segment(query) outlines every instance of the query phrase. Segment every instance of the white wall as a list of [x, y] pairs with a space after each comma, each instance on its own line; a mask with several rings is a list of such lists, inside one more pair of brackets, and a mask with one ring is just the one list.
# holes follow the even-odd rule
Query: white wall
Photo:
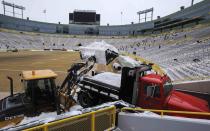
[[162, 117], [164, 118], [159, 117], [147, 116], [146, 115], [140, 116], [135, 113], [130, 113], [121, 112], [118, 116], [118, 126], [121, 131], [209, 131], [210, 129], [210, 120], [188, 119], [190, 118], [181, 118], [175, 117], [177, 118], [169, 117]]

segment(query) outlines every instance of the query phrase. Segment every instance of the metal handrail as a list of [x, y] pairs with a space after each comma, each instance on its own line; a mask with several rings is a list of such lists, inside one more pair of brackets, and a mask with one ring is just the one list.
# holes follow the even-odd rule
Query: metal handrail
[[110, 106], [112, 107], [109, 107], [97, 110], [98, 111], [93, 111], [83, 114], [67, 118], [60, 120], [55, 121], [41, 125], [26, 129], [23, 131], [30, 131], [39, 129], [43, 129], [44, 131], [48, 131], [48, 127], [50, 126], [57, 125], [63, 123], [65, 123], [72, 120], [77, 119], [84, 117], [88, 117], [91, 116], [91, 131], [95, 131], [95, 115], [98, 113], [105, 112], [109, 110], [111, 110], [113, 119], [112, 127], [110, 127], [110, 129], [114, 127], [115, 125], [115, 120], [116, 107], [114, 106]]

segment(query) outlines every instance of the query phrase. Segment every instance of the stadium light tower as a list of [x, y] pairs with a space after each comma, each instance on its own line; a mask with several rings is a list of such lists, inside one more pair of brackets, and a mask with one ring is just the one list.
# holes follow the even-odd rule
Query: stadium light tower
[[[145, 17], [143, 18], [142, 19], [144, 19], [146, 23], [147, 19], [147, 18], [151, 18], [151, 22], [153, 19], [153, 14], [154, 8], [152, 6], [152, 8], [141, 11], [138, 11], [137, 13], [139, 16], [139, 24], [141, 21], [141, 16], [143, 14], [145, 14]], [[147, 17], [147, 13], [151, 13], [151, 17]]]
[[[15, 14], [20, 15], [22, 16], [22, 20], [23, 18], [23, 10], [25, 10], [25, 7], [17, 5], [16, 4], [7, 2], [3, 0], [2, 2], [4, 11], [4, 15], [6, 15], [6, 12], [9, 12], [13, 14], [13, 17], [15, 17]], [[6, 10], [6, 6], [12, 7], [13, 9], [13, 11], [11, 12]], [[16, 13], [15, 10], [16, 9], [20, 9], [21, 10], [21, 14]]]

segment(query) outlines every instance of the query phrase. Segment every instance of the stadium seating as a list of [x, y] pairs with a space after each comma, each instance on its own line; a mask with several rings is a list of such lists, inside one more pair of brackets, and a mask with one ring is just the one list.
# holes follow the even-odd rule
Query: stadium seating
[[190, 79], [188, 80], [198, 79], [202, 79], [210, 76], [210, 68], [209, 64], [210, 52], [210, 27], [205, 28], [192, 28], [191, 30], [180, 32], [174, 32], [166, 34], [161, 34], [158, 36], [143, 39], [141, 42], [123, 46], [120, 47], [119, 50], [128, 52], [133, 53], [131, 52], [136, 52], [136, 54], [144, 58], [160, 65], [169, 75], [173, 80]]
[[190, 79], [202, 79], [210, 76], [210, 28], [207, 24], [203, 26], [198, 26], [191, 28], [186, 28], [183, 30], [173, 30], [169, 32], [157, 34], [158, 35], [151, 35], [143, 37], [136, 37], [131, 38], [127, 37], [114, 37], [102, 36], [98, 37], [84, 36], [79, 36], [59, 35], [55, 34], [35, 33], [12, 31], [0, 31], [0, 50], [12, 50], [16, 49], [21, 50], [28, 50], [61, 49], [65, 49], [72, 50], [77, 49], [79, 44], [83, 46], [96, 41], [105, 41], [110, 44], [114, 45], [121, 52], [126, 52], [131, 53], [136, 52], [136, 54], [159, 65], [168, 73], [172, 80]]

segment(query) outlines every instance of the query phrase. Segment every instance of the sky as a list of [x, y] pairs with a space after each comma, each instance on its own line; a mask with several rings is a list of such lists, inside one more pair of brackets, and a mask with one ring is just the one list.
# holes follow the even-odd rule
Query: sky
[[[177, 11], [179, 11], [181, 6], [189, 7], [191, 4], [191, 0], [4, 0], [9, 2], [26, 7], [26, 9], [24, 12], [24, 18], [29, 17], [30, 20], [40, 21], [44, 22], [55, 23], [61, 22], [63, 24], [69, 24], [69, 12], [73, 12], [75, 9], [84, 10], [94, 10], [101, 15], [101, 25], [105, 25], [108, 23], [111, 25], [131, 24], [131, 22], [138, 23], [138, 17], [137, 12], [143, 10], [148, 9], [154, 6], [154, 20], [159, 16], [163, 17]], [[0, 14], [3, 14], [3, 5], [0, 5]], [[11, 7], [5, 8], [9, 11], [13, 11]], [[194, 0], [194, 3], [197, 3], [203, 0]], [[13, 15], [6, 11], [6, 15]], [[46, 9], [46, 14], [42, 12]], [[17, 10], [17, 14], [21, 12]], [[21, 17], [18, 14], [17, 17]]]

